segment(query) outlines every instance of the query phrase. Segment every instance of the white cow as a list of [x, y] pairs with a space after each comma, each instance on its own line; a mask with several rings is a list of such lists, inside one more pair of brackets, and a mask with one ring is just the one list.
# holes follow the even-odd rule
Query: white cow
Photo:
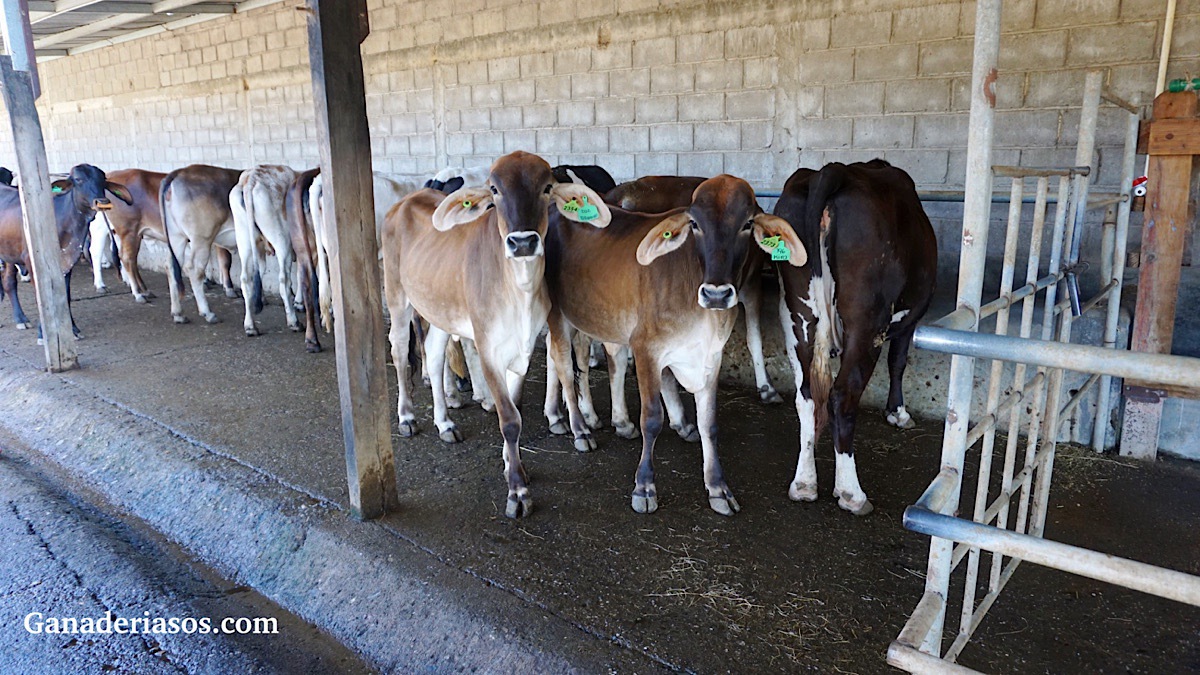
[[277, 165], [260, 165], [242, 173], [238, 182], [228, 196], [233, 217], [237, 248], [241, 262], [240, 278], [245, 307], [244, 329], [247, 336], [257, 336], [259, 332], [252, 317], [263, 309], [263, 298], [261, 271], [263, 251], [260, 240], [264, 240], [273, 249], [278, 261], [279, 294], [283, 300], [289, 328], [295, 332], [301, 329], [293, 303], [292, 274], [295, 256], [291, 241], [290, 228], [284, 214], [284, 201], [287, 189], [296, 177], [296, 171], [289, 167]]

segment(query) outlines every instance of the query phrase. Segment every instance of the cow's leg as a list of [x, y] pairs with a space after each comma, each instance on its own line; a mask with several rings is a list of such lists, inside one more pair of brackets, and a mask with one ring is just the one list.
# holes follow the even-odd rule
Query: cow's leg
[[569, 425], [563, 418], [561, 401], [562, 391], [562, 386], [558, 372], [558, 362], [561, 357], [556, 358], [555, 351], [552, 346], [552, 335], [549, 331], [546, 336], [546, 381], [547, 385], [543, 409], [551, 434], [563, 435], [570, 431]]
[[141, 245], [141, 237], [135, 233], [131, 233], [121, 238], [120, 254], [122, 269], [122, 275], [133, 293], [135, 301], [141, 304], [147, 303], [149, 299], [155, 297], [153, 293], [149, 291], [140, 275], [140, 269], [138, 265], [138, 257]]
[[602, 425], [601, 420], [596, 412], [590, 386], [590, 372], [589, 363], [590, 347], [593, 342], [590, 337], [580, 332], [575, 332], [571, 345], [573, 350], [571, 363], [573, 373], [576, 378], [576, 387], [578, 395], [579, 407], [584, 422], [590, 429], [599, 429]]
[[[462, 403], [458, 395], [458, 391], [456, 381], [456, 377], [450, 362], [457, 347], [457, 341], [449, 339], [443, 352], [444, 353], [442, 373], [442, 388], [445, 404], [450, 408], [457, 409], [462, 407]], [[428, 346], [425, 351], [428, 353]]]
[[303, 310], [305, 314], [305, 348], [308, 353], [317, 353], [322, 351], [317, 331], [316, 300], [313, 269], [307, 264], [298, 264], [298, 277], [297, 281], [298, 295], [303, 301]]
[[914, 324], [910, 329], [892, 338], [888, 356], [890, 383], [888, 402], [885, 410], [887, 422], [892, 425], [902, 429], [910, 429], [916, 426], [905, 407], [902, 387], [904, 371], [907, 365], [908, 353], [911, 346], [916, 326]]
[[663, 407], [660, 399], [662, 382], [661, 376], [662, 370], [649, 351], [635, 349], [635, 356], [638, 366], [636, 370], [641, 402], [641, 414], [640, 419], [643, 443], [641, 456], [635, 478], [635, 484], [631, 502], [633, 510], [639, 513], [651, 513], [657, 510], [658, 506], [653, 467], [653, 452], [655, 443], [663, 425]]
[[[244, 303], [244, 319], [243, 326], [245, 335], [251, 337], [260, 335], [253, 318], [256, 308], [261, 311], [263, 298], [261, 271], [264, 263], [258, 253], [255, 241], [258, 231], [252, 222], [246, 223], [239, 220], [235, 233], [238, 252], [241, 263], [239, 277]], [[239, 216], [243, 220], [246, 216]]]
[[[670, 427], [676, 431], [683, 440], [690, 443], [700, 442], [701, 438], [696, 426], [688, 419], [685, 408], [678, 390], [678, 385], [673, 374], [669, 370], [664, 372], [661, 377], [661, 394], [665, 404]], [[640, 364], [637, 370], [641, 370]]]
[[[555, 372], [547, 377], [548, 383], [553, 379], [558, 381], [562, 388], [562, 394], [568, 410], [568, 418], [576, 449], [581, 452], [586, 452], [596, 448], [596, 443], [584, 418], [579, 401], [579, 389], [587, 383], [580, 383], [575, 380], [576, 356], [572, 352], [575, 346], [577, 335], [583, 335], [574, 331], [560, 314], [553, 312], [550, 317], [551, 325], [549, 336], [548, 354], [552, 356]], [[561, 413], [557, 420], [551, 419], [551, 406], [548, 385], [547, 416], [551, 423], [557, 422], [561, 426]], [[557, 408], [557, 393], [554, 393], [554, 407]], [[587, 340], [586, 336], [581, 340]]]
[[294, 256], [291, 250], [290, 242], [285, 241], [275, 246], [279, 268], [279, 288], [281, 300], [284, 307], [288, 328], [294, 332], [298, 332], [302, 329], [298, 319], [295, 303], [291, 301], [294, 295], [292, 280], [292, 270], [294, 266]]
[[[716, 407], [717, 381], [716, 375], [720, 368], [721, 352], [709, 355], [705, 363], [697, 363], [689, 368], [669, 369], [685, 388], [695, 393], [698, 430], [701, 437], [703, 460], [703, 474], [710, 507], [722, 515], [731, 516], [740, 510], [740, 506], [726, 483], [719, 460], [716, 443], [717, 435]], [[712, 373], [706, 379], [705, 372]]]
[[174, 259], [171, 270], [167, 273], [172, 317], [174, 322], [178, 324], [188, 323], [189, 319], [183, 315], [183, 297], [182, 278], [183, 270], [179, 269], [179, 277], [176, 273], [175, 262], [181, 269], [186, 261], [186, 252], [189, 247], [181, 234], [169, 240], [169, 245]]
[[445, 368], [445, 356], [446, 346], [450, 338], [450, 334], [431, 324], [426, 332], [425, 351], [429, 370], [438, 375], [431, 378], [430, 384], [432, 393], [434, 413], [434, 420], [441, 440], [448, 443], [455, 443], [461, 441], [463, 437], [452, 420], [448, 416], [444, 385], [444, 379], [441, 375]]
[[494, 396], [500, 429], [504, 440], [502, 455], [504, 463], [504, 473], [508, 492], [505, 510], [506, 517], [516, 518], [530, 515], [533, 509], [533, 501], [528, 487], [529, 479], [521, 461], [519, 444], [522, 422], [520, 411], [511, 397], [505, 371], [496, 365], [496, 358], [489, 352], [487, 344], [480, 344], [482, 374]]
[[[73, 313], [71, 308], [72, 304], [72, 292], [71, 287], [73, 267], [64, 274], [65, 288], [69, 318], [71, 322], [72, 331], [75, 339], [82, 339], [83, 337], [81, 332], [77, 326], [73, 317]], [[39, 325], [39, 337], [42, 329]]]
[[746, 327], [746, 343], [751, 359], [757, 388], [761, 402], [769, 404], [782, 403], [783, 399], [771, 384], [765, 369], [765, 358], [763, 353], [761, 327], [760, 323], [762, 294], [761, 279], [756, 278], [739, 289], [739, 298], [744, 307]]
[[611, 405], [611, 421], [617, 435], [622, 438], [631, 439], [637, 438], [639, 434], [638, 428], [630, 419], [625, 396], [625, 380], [628, 368], [628, 347], [612, 343], [604, 343], [608, 368]]
[[206, 321], [211, 324], [219, 322], [219, 317], [211, 310], [204, 292], [204, 283], [205, 273], [211, 254], [212, 247], [208, 245], [202, 245], [198, 242], [193, 242], [189, 248], [188, 263], [185, 267], [187, 271], [199, 313], [203, 316]]
[[[231, 272], [232, 264], [232, 252], [221, 247], [217, 247], [217, 256], [219, 273], [222, 286], [226, 297], [231, 298], [236, 298], [241, 297], [242, 291], [233, 284]], [[200, 276], [204, 276], [203, 270]]]
[[295, 293], [293, 301], [293, 306], [297, 312], [304, 311], [306, 304], [306, 297], [305, 293], [301, 287], [301, 276], [302, 272], [300, 263], [297, 254], [297, 259], [294, 266], [294, 283]]
[[880, 348], [874, 345], [874, 335], [865, 336], [857, 335], [847, 335], [847, 346], [842, 357], [842, 364], [830, 394], [830, 403], [836, 460], [834, 496], [838, 498], [840, 507], [856, 515], [866, 515], [874, 509], [858, 482], [853, 443], [858, 409], [861, 396], [870, 378], [879, 356]]
[[603, 345], [597, 341], [593, 341], [589, 344], [588, 357], [588, 366], [591, 368], [595, 368], [600, 366], [602, 361], [606, 359], [605, 354], [606, 352]]
[[101, 214], [97, 212], [89, 225], [90, 239], [89, 254], [93, 276], [93, 282], [95, 290], [100, 293], [107, 293], [107, 287], [104, 281], [102, 273], [104, 254], [107, 248], [111, 246], [111, 238], [106, 225]]
[[410, 324], [413, 313], [402, 290], [389, 289], [387, 300], [393, 316], [389, 331], [389, 338], [393, 363], [396, 370], [398, 383], [398, 398], [397, 411], [399, 427], [399, 434], [403, 437], [412, 437], [416, 432], [415, 419], [409, 387], [408, 360], [410, 337]]
[[5, 265], [3, 280], [4, 290], [9, 296], [13, 309], [13, 314], [15, 326], [18, 330], [25, 330], [30, 329], [31, 325], [20, 304], [19, 297], [17, 293], [18, 270], [16, 263], [10, 263]]
[[815, 460], [816, 430], [816, 408], [807, 376], [812, 365], [812, 352], [807, 336], [797, 336], [795, 320], [781, 293], [779, 311], [782, 333], [785, 340], [785, 350], [788, 354], [795, 380], [796, 391], [795, 406], [798, 417], [798, 438], [799, 452], [796, 470], [788, 492], [790, 498], [795, 501], [816, 501], [818, 494]]
[[468, 374], [471, 380], [473, 400], [477, 401], [485, 411], [493, 411], [495, 404], [490, 389], [485, 379], [482, 375], [482, 367], [478, 351], [473, 340], [464, 339], [461, 341], [467, 366]]

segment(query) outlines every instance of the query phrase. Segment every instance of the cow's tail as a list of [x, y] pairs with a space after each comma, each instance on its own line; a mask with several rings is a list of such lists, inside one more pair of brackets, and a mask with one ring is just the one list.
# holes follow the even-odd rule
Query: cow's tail
[[309, 204], [316, 243], [318, 285], [318, 302], [322, 324], [327, 333], [333, 331], [332, 292], [329, 253], [328, 248], [329, 244], [324, 216], [322, 201], [323, 181], [318, 185], [315, 178], [313, 186], [321, 189], [310, 192]]
[[[257, 242], [257, 228], [254, 213], [254, 190], [257, 181], [252, 173], [243, 187], [240, 183], [235, 189], [244, 217], [244, 222], [249, 249], [242, 254], [243, 275], [248, 268], [251, 276], [251, 287], [248, 302], [254, 315], [260, 314], [264, 307], [263, 289], [259, 261]], [[283, 302], [291, 302], [286, 297]]]
[[183, 289], [182, 269], [179, 261], [170, 242], [170, 225], [169, 212], [166, 201], [166, 196], [177, 174], [176, 172], [170, 172], [160, 185], [159, 196], [160, 215], [163, 223], [164, 235], [170, 259], [172, 277], [181, 293]]
[[830, 209], [830, 201], [843, 185], [845, 177], [845, 164], [831, 163], [822, 169], [810, 183], [804, 223], [800, 236], [809, 254], [810, 282], [808, 297], [816, 323], [810, 372], [810, 391], [815, 409], [815, 436], [819, 437], [829, 418], [829, 397], [834, 376], [833, 359], [840, 353], [842, 328], [836, 305], [836, 284], [832, 270], [834, 249], [836, 209]]

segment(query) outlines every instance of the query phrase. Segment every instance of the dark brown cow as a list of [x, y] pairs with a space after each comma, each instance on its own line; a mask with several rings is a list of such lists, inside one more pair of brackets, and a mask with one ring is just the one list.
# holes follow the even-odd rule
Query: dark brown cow
[[571, 429], [577, 439], [590, 438], [576, 400], [571, 363], [571, 335], [576, 329], [607, 343], [630, 344], [634, 354], [641, 402], [642, 451], [631, 502], [636, 512], [649, 513], [658, 509], [652, 459], [655, 442], [664, 425], [660, 393], [664, 381], [673, 378], [696, 396], [697, 418], [704, 458], [704, 480], [711, 508], [727, 516], [741, 509], [724, 479], [716, 449], [716, 385], [724, 347], [735, 321], [740, 271], [751, 248], [764, 238], [779, 237], [785, 244], [791, 265], [803, 265], [806, 254], [790, 226], [781, 219], [761, 212], [749, 183], [723, 174], [703, 182], [694, 193], [689, 207], [653, 215], [613, 209], [612, 224], [602, 231], [562, 226], [561, 218], [553, 216], [547, 244], [547, 278], [553, 304], [550, 315], [551, 353], [568, 407]]
[[[112, 204], [105, 194], [109, 192], [128, 205], [131, 201], [125, 187], [108, 180], [104, 172], [92, 165], [82, 164], [72, 168], [66, 179], [55, 181], [54, 185], [62, 190], [52, 198], [60, 249], [59, 262], [67, 283], [68, 309], [70, 305], [70, 285], [71, 271], [81, 256], [87, 239], [89, 223], [97, 210], [112, 209]], [[17, 265], [31, 269], [22, 226], [22, 209], [18, 189], [0, 185], [0, 261], [5, 263], [1, 300], [5, 291], [9, 294], [13, 307], [14, 320], [18, 329], [30, 328], [30, 322], [22, 310], [17, 293]], [[80, 334], [72, 317], [72, 328], [76, 336]]]
[[[862, 516], [873, 509], [857, 478], [853, 442], [859, 400], [877, 363], [884, 342], [891, 341], [888, 359], [891, 383], [886, 413], [889, 422], [904, 429], [913, 425], [902, 400], [902, 378], [916, 325], [928, 308], [935, 283], [937, 260], [936, 238], [909, 174], [878, 159], [865, 163], [828, 165], [819, 171], [800, 169], [788, 179], [774, 213], [792, 222], [810, 252], [811, 265], [801, 268], [780, 265], [784, 295], [780, 315], [797, 383], [796, 407], [800, 420], [798, 466], [788, 494], [795, 501], [815, 501], [817, 494], [814, 448], [827, 421], [832, 416], [836, 460], [834, 493], [842, 508]], [[834, 381], [832, 356], [841, 353], [841, 367]]]
[[[692, 193], [707, 178], [691, 176], [643, 176], [618, 185], [605, 194], [605, 202], [628, 211], [638, 211], [646, 213], [662, 213], [689, 204]], [[679, 203], [681, 198], [687, 200], [683, 204]]]
[[[204, 293], [205, 273], [214, 245], [229, 252], [237, 249], [237, 245], [229, 194], [239, 181], [242, 171], [205, 165], [192, 165], [171, 172], [162, 181], [159, 197], [172, 266], [169, 277], [172, 318], [177, 323], [188, 323], [182, 308], [182, 275], [187, 272], [199, 312], [209, 324], [220, 320], [210, 309]], [[225, 287], [226, 297], [238, 297], [231, 282]]]
[[434, 406], [434, 417], [441, 439], [451, 443], [462, 437], [447, 415], [442, 376], [446, 346], [451, 334], [476, 342], [482, 373], [493, 395], [504, 442], [503, 456], [508, 493], [505, 515], [515, 518], [532, 512], [532, 500], [518, 448], [522, 422], [517, 405], [532, 352], [549, 311], [549, 297], [544, 282], [544, 239], [550, 205], [570, 219], [601, 228], [608, 224], [609, 212], [598, 194], [581, 184], [555, 182], [548, 162], [537, 156], [519, 151], [496, 160], [483, 187], [464, 187], [449, 195], [427, 188], [407, 196], [388, 213], [382, 233], [385, 296], [391, 316], [390, 342], [399, 382], [398, 415], [401, 435], [409, 436], [416, 432], [407, 375], [410, 322], [414, 310], [430, 323], [425, 342]]
[[296, 256], [298, 283], [298, 296], [302, 299], [305, 316], [305, 340], [306, 352], [315, 353], [322, 351], [316, 328], [318, 322], [317, 252], [312, 212], [309, 206], [309, 190], [320, 169], [314, 168], [299, 174], [289, 187], [285, 195], [284, 211], [288, 222], [292, 245]]

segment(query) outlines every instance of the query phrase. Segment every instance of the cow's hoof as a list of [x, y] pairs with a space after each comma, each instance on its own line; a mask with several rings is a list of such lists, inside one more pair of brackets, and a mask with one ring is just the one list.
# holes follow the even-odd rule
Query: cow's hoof
[[302, 325], [301, 327], [298, 323], [296, 324], [290, 324], [288, 325], [289, 329], [293, 332], [300, 332], [302, 329]]
[[96, 293], [101, 295], [105, 295], [109, 292], [106, 286], [96, 286], [95, 289]]
[[[494, 411], [495, 407], [495, 403], [493, 399], [489, 398], [486, 398], [479, 401], [481, 408], [485, 411], [490, 412]], [[566, 433], [565, 431], [562, 433]]]
[[247, 337], [255, 337], [260, 335], [260, 333], [256, 327], [245, 327], [244, 329]]
[[763, 385], [758, 391], [762, 404], [778, 404], [783, 402], [783, 399], [779, 393], [770, 385]]
[[601, 420], [597, 414], [593, 411], [583, 413], [584, 421], [588, 428], [593, 429], [600, 429], [603, 425]]
[[305, 346], [306, 352], [311, 353], [319, 353], [323, 350], [319, 342], [306, 340]]
[[226, 298], [242, 298], [242, 293], [240, 289], [232, 288], [226, 288], [224, 291]]
[[637, 426], [631, 422], [626, 422], [623, 424], [614, 423], [615, 432], [618, 437], [626, 439], [635, 439], [639, 437], [639, 430]]
[[215, 324], [220, 322], [222, 320], [214, 313], [209, 313], [204, 315], [205, 321], [209, 324]]
[[186, 316], [180, 315], [172, 315], [172, 318], [175, 324], [186, 324], [191, 321]]
[[813, 502], [819, 497], [816, 484], [806, 484], [798, 482], [793, 482], [789, 488], [788, 495], [791, 500], [796, 501]]
[[582, 452], [589, 452], [597, 448], [597, 444], [591, 434], [586, 432], [574, 439], [574, 445], [577, 451]]
[[398, 433], [402, 437], [408, 438], [413, 436], [417, 433], [417, 429], [414, 420], [406, 420], [399, 423], [399, 429]]
[[439, 437], [443, 442], [450, 443], [457, 443], [463, 441], [463, 436], [456, 426], [452, 426], [444, 430], [439, 431]]
[[840, 493], [834, 492], [837, 497], [839, 507], [857, 516], [865, 516], [869, 514], [873, 511], [873, 506], [864, 494], [858, 499], [847, 499], [844, 493]]
[[19, 322], [15, 324], [17, 330], [27, 330], [31, 328], [31, 324], [28, 322]]
[[911, 417], [904, 407], [900, 407], [897, 411], [887, 413], [886, 419], [889, 424], [900, 429], [911, 429], [916, 426]]
[[141, 295], [145, 298], [149, 299], [153, 299], [157, 297], [156, 294], [151, 291], [147, 290]]
[[298, 302], [293, 302], [293, 309], [299, 312], [303, 312], [305, 308], [302, 301]]
[[528, 490], [528, 488], [521, 488], [516, 491], [509, 493], [506, 506], [505, 515], [509, 518], [515, 519], [529, 516], [533, 510], [533, 502]]
[[462, 406], [462, 401], [456, 396], [445, 396], [445, 402], [448, 408], [456, 409], [460, 409]]
[[653, 488], [645, 490], [637, 489], [633, 492], [631, 505], [634, 511], [638, 513], [647, 514], [655, 512], [658, 508], [657, 498]]
[[430, 384], [430, 380], [428, 376], [423, 374], [422, 377], [422, 385], [425, 387], [429, 387], [431, 383]]
[[565, 435], [571, 430], [563, 419], [560, 418], [549, 425], [549, 430], [552, 434], [559, 435]]
[[709, 496], [709, 503], [711, 508], [718, 513], [725, 516], [732, 516], [739, 512], [741, 508], [736, 499], [726, 490], [723, 495], [717, 496]]
[[148, 304], [148, 295], [135, 295], [134, 298], [136, 303], [141, 304]]
[[75, 340], [82, 340], [84, 339], [84, 335], [80, 332], [74, 332], [73, 336]]
[[700, 441], [700, 436], [697, 427], [693, 424], [688, 423], [678, 427], [672, 427], [685, 442], [695, 443]]

